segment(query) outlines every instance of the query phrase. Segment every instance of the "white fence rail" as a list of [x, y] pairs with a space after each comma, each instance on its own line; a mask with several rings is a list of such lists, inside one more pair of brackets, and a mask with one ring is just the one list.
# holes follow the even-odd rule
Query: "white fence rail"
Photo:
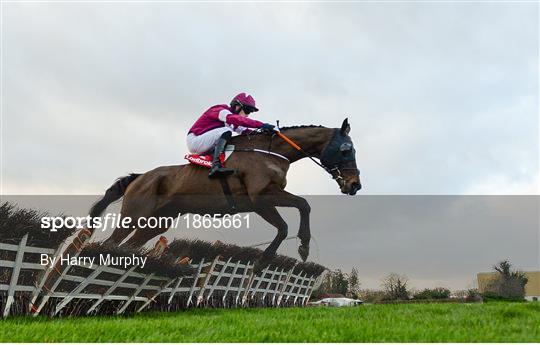
[[[57, 315], [85, 300], [83, 314], [100, 313], [100, 308], [108, 302], [116, 302], [115, 313], [139, 312], [157, 306], [163, 309], [195, 307], [202, 305], [231, 307], [236, 306], [258, 305], [275, 306], [295, 305], [302, 306], [306, 304], [312, 292], [318, 285], [321, 277], [311, 276], [293, 267], [289, 270], [267, 267], [258, 275], [253, 274], [253, 264], [218, 257], [211, 261], [203, 260], [190, 263], [194, 271], [194, 275], [171, 278], [137, 272], [135, 266], [125, 269], [96, 265], [67, 265], [61, 269], [56, 268], [47, 268], [36, 261], [36, 255], [56, 256], [60, 249], [40, 248], [27, 246], [27, 234], [17, 245], [0, 243], [0, 252], [5, 259], [0, 260], [0, 271], [5, 279], [9, 275], [9, 284], [0, 284], [0, 294], [3, 306], [2, 315], [7, 318], [18, 293], [26, 293], [29, 301], [27, 307], [33, 315], [45, 314]], [[46, 283], [46, 276], [54, 269], [58, 276], [49, 287]], [[24, 279], [20, 282], [21, 271], [32, 271], [34, 279]], [[32, 259], [27, 258], [29, 253], [34, 254]]]

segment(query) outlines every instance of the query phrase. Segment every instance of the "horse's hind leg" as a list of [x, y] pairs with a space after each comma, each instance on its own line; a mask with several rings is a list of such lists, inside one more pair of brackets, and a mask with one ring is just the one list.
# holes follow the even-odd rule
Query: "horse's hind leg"
[[167, 227], [147, 228], [138, 228], [133, 235], [126, 241], [125, 245], [138, 248], [144, 246], [148, 241], [157, 236], [166, 232], [169, 228], [168, 225]]
[[105, 244], [119, 244], [134, 230], [132, 226], [132, 221], [127, 223], [130, 223], [128, 224], [123, 224], [126, 226], [120, 226], [115, 228], [112, 234], [105, 242]]
[[126, 196], [122, 205], [120, 214], [122, 218], [121, 225], [116, 228], [113, 233], [104, 243], [116, 244], [118, 245], [124, 241], [137, 227], [138, 217], [143, 217], [153, 214], [155, 202], [153, 198], [132, 197]]
[[132, 236], [127, 241], [125, 245], [137, 247], [141, 247], [153, 238], [166, 232], [170, 227], [178, 225], [178, 221], [174, 221], [181, 215], [179, 213], [182, 209], [181, 204], [173, 202], [166, 202], [162, 204], [152, 212], [150, 217], [142, 219], [143, 221]]
[[267, 207], [257, 208], [255, 211], [256, 213], [269, 223], [276, 227], [277, 231], [278, 231], [276, 236], [269, 246], [265, 249], [262, 258], [256, 262], [254, 268], [255, 272], [260, 272], [269, 261], [275, 256], [277, 249], [283, 241], [287, 236], [288, 232], [288, 226], [275, 207], [271, 206], [265, 206]]

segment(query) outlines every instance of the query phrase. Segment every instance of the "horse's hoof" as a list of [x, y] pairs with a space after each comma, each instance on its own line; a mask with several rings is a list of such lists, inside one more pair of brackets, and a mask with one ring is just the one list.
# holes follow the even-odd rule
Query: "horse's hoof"
[[300, 245], [298, 248], [298, 252], [303, 262], [305, 262], [307, 259], [309, 255], [309, 246], [305, 245]]

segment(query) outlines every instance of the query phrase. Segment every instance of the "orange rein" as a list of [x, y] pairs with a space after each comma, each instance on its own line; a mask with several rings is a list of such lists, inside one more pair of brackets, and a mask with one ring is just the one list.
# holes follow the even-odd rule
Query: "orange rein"
[[303, 150], [302, 148], [289, 138], [279, 131], [274, 132], [286, 142], [298, 151], [300, 152], [306, 157], [322, 168], [334, 178], [334, 177], [331, 171], [326, 167], [317, 161]]
[[304, 151], [298, 145], [282, 133], [280, 131], [276, 131], [277, 135], [297, 150], [300, 151]]

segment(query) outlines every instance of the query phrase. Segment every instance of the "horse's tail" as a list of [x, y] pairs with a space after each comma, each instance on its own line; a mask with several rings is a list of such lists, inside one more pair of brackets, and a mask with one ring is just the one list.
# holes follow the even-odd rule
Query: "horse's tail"
[[104, 197], [97, 201], [91, 208], [89, 214], [91, 218], [95, 217], [99, 217], [112, 202], [116, 201], [121, 198], [124, 194], [129, 184], [142, 174], [131, 173], [129, 175], [118, 178], [113, 184], [113, 185], [106, 190]]

